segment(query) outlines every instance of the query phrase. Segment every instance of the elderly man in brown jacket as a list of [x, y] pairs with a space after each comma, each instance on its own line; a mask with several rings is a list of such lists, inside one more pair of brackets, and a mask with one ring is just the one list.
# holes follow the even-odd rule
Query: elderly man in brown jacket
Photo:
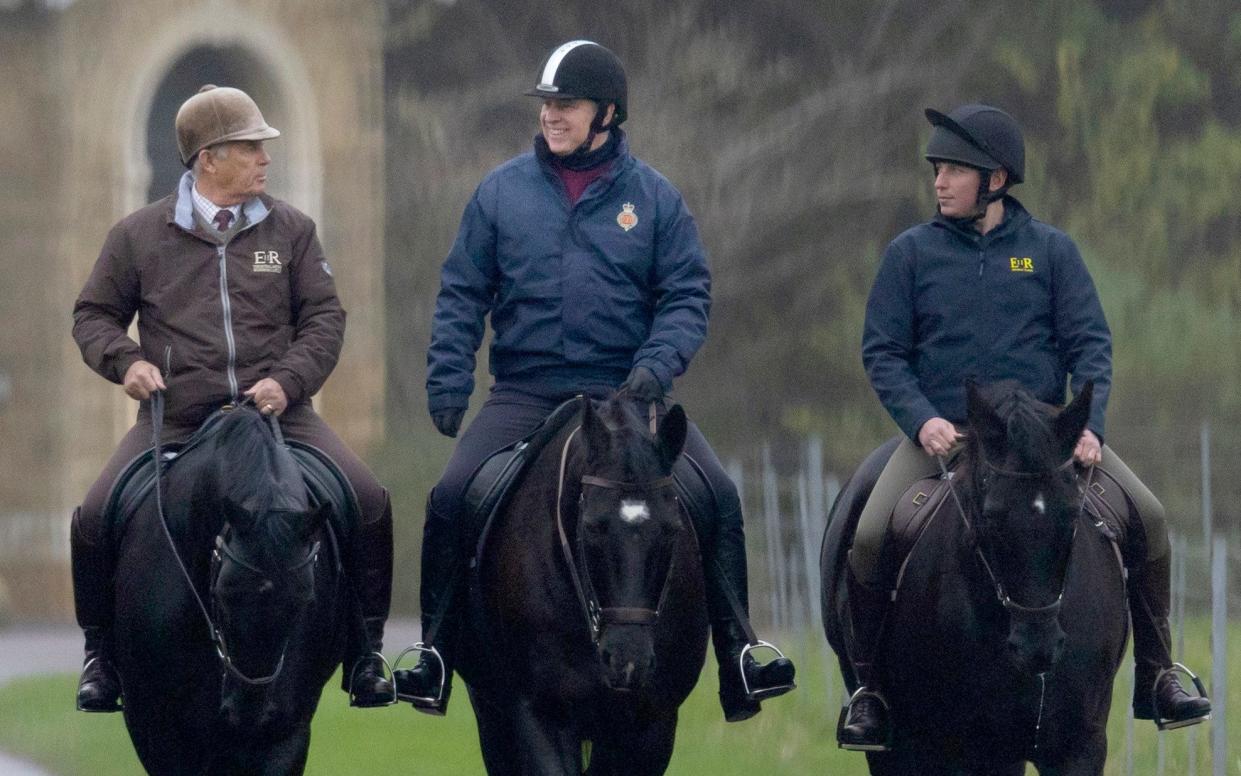
[[[185, 440], [215, 409], [250, 398], [263, 413], [279, 415], [283, 435], [327, 452], [353, 486], [361, 510], [360, 523], [344, 553], [347, 571], [361, 604], [364, 625], [351, 640], [344, 680], [356, 706], [382, 705], [395, 697], [378, 655], [390, 599], [392, 556], [392, 519], [388, 495], [366, 466], [315, 413], [310, 401], [336, 365], [343, 341], [345, 315], [311, 218], [264, 193], [269, 158], [263, 142], [278, 136], [249, 96], [237, 89], [206, 86], [182, 105], [175, 122], [179, 151], [188, 169], [175, 192], [125, 218], [111, 230], [93, 270], [74, 307], [73, 335], [87, 365], [140, 402], [137, 418], [74, 515], [71, 536], [76, 613], [86, 640], [86, 661], [78, 691], [78, 708], [90, 711], [118, 711], [121, 687], [109, 655], [114, 560], [103, 513], [111, 486], [125, 465], [151, 445], [153, 424], [148, 399], [157, 389], [166, 395], [163, 435], [165, 441]], [[137, 315], [139, 343], [126, 332]]]

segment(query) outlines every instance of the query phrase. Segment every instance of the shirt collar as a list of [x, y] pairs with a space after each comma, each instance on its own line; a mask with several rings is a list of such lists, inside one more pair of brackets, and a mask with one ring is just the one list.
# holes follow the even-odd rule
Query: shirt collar
[[[197, 210], [206, 219], [207, 223], [211, 223], [216, 213], [221, 209], [202, 196], [196, 189], [194, 176], [192, 170], [187, 170], [180, 179], [174, 207], [173, 221], [188, 231], [194, 230], [193, 211]], [[270, 211], [262, 198], [257, 196], [240, 205], [230, 207], [235, 217], [244, 212], [247, 225], [252, 226], [265, 219]]]

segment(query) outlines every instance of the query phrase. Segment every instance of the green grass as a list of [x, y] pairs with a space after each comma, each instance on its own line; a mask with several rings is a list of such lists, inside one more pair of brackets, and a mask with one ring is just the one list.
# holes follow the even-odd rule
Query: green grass
[[[702, 774], [830, 774], [837, 776], [866, 773], [862, 755], [837, 750], [833, 736], [840, 682], [834, 664], [825, 665], [817, 640], [811, 639], [793, 649], [799, 668], [799, 689], [791, 695], [766, 703], [764, 713], [745, 723], [725, 725], [716, 702], [714, 666], [709, 664], [697, 689], [683, 707], [677, 747], [668, 773], [674, 776], [698, 776]], [[328, 685], [315, 722], [307, 773], [319, 776], [350, 774], [416, 773], [420, 776], [451, 776], [483, 773], [474, 723], [466, 695], [459, 686], [448, 718], [436, 719], [415, 712], [406, 704], [374, 710], [350, 709], [335, 680]], [[71, 701], [76, 677], [64, 674], [19, 680], [0, 688], [0, 748], [26, 757], [63, 776], [107, 776], [141, 773], [119, 715], [90, 715], [74, 712]], [[1166, 746], [1164, 774], [1190, 774], [1188, 745], [1195, 744], [1197, 773], [1210, 774], [1210, 724], [1162, 734]], [[1241, 776], [1241, 624], [1234, 624], [1230, 637], [1229, 673], [1230, 759], [1228, 773]], [[1125, 774], [1124, 741], [1130, 679], [1123, 673], [1118, 677], [1109, 734], [1108, 776]], [[1141, 722], [1134, 728], [1136, 774], [1156, 774], [1158, 735], [1151, 723]], [[1206, 622], [1195, 622], [1186, 640], [1189, 664], [1202, 669], [1204, 681], [1211, 685]]]

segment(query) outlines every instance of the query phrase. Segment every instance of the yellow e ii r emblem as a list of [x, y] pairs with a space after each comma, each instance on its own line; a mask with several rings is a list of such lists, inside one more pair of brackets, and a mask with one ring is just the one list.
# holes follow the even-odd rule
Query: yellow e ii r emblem
[[1010, 271], [1015, 272], [1034, 272], [1034, 267], [1032, 258], [1028, 257], [1010, 257]]

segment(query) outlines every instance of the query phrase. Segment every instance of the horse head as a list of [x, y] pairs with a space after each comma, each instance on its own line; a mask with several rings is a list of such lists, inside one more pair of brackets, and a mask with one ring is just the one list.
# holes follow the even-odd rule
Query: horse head
[[687, 433], [687, 418], [678, 404], [669, 410], [653, 433], [638, 417], [631, 403], [615, 397], [597, 407], [587, 398], [583, 398], [581, 486], [576, 534], [586, 606], [607, 684], [617, 690], [634, 690], [645, 686], [654, 672], [655, 655], [653, 631], [669, 576], [675, 549], [686, 526], [671, 476], [673, 463], [681, 452]]
[[319, 546], [315, 538], [326, 517], [326, 508], [313, 509], [300, 471], [288, 449], [278, 443], [261, 416], [250, 409], [238, 409], [224, 421], [216, 439], [212, 487], [224, 522], [213, 553], [210, 578], [210, 593], [215, 631], [212, 635], [225, 671], [221, 713], [226, 723], [236, 728], [262, 724], [273, 709], [260, 700], [283, 669], [290, 638], [301, 614], [315, 598], [314, 579]]
[[971, 482], [976, 551], [997, 595], [1009, 615], [1008, 653], [1016, 668], [1031, 675], [1047, 672], [1061, 656], [1066, 635], [1059, 624], [1059, 609], [1081, 504], [1073, 464], [1073, 451], [1089, 418], [1093, 388], [1091, 383], [1060, 413], [1040, 402], [1014, 383], [1006, 382], [980, 389], [971, 382], [967, 387], [968, 436], [966, 450]]

